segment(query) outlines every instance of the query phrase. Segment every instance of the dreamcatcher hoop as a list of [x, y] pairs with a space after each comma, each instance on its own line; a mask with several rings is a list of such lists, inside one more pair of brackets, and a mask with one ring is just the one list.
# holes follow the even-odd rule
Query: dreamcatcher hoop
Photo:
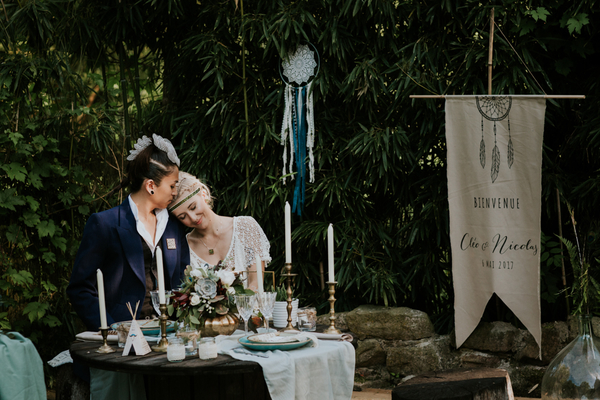
[[279, 70], [280, 76], [285, 85], [284, 96], [285, 106], [281, 134], [281, 143], [284, 147], [283, 158], [283, 182], [286, 183], [287, 166], [289, 162], [289, 173], [293, 170], [294, 158], [298, 177], [294, 192], [293, 211], [300, 215], [304, 204], [305, 183], [306, 179], [305, 164], [308, 149], [309, 170], [310, 182], [314, 182], [314, 118], [312, 84], [320, 69], [320, 57], [316, 48], [312, 43], [300, 44], [293, 53], [279, 64]]
[[[284, 59], [279, 65], [279, 71], [280, 77], [286, 86], [299, 87], [307, 86], [309, 84], [316, 78], [319, 72], [320, 68], [320, 56], [318, 51], [314, 45], [309, 42], [305, 42], [307, 43], [299, 45], [294, 54], [303, 46], [310, 46], [314, 52], [316, 56], [316, 71], [312, 71], [314, 72], [308, 80], [304, 85], [291, 82], [285, 77], [283, 72], [284, 68], [283, 65], [286, 61]], [[294, 55], [288, 55], [292, 57]]]
[[501, 160], [500, 151], [497, 142], [497, 133], [496, 122], [501, 121], [508, 118], [507, 122], [508, 134], [507, 155], [506, 153], [508, 167], [511, 169], [514, 162], [514, 146], [512, 140], [510, 129], [510, 120], [509, 115], [512, 104], [512, 96], [496, 96], [476, 96], [476, 105], [481, 117], [481, 136], [479, 156], [482, 168], [486, 167], [486, 148], [484, 134], [484, 118], [493, 122], [493, 128], [494, 146], [492, 150], [492, 161], [490, 174], [492, 183], [494, 183], [498, 177], [500, 169]]
[[512, 96], [476, 96], [476, 102], [478, 110], [483, 117], [491, 121], [500, 121], [506, 118], [510, 111], [512, 104]]

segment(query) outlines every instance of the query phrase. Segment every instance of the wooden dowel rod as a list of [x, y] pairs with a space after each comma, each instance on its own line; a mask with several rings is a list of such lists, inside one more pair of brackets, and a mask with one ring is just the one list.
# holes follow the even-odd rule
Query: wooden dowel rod
[[[585, 95], [494, 95], [496, 96], [500, 96], [523, 97], [542, 97], [546, 99], [586, 99]], [[446, 95], [409, 95], [410, 98], [422, 99], [429, 98], [433, 99], [442, 98], [446, 98]], [[488, 95], [464, 95], [464, 97], [472, 97], [476, 96], [483, 97]], [[458, 95], [453, 96], [458, 98]]]
[[492, 78], [493, 58], [494, 24], [494, 8], [492, 8], [490, 15], [490, 28], [489, 41], [488, 64], [488, 94], [491, 95], [492, 93]]

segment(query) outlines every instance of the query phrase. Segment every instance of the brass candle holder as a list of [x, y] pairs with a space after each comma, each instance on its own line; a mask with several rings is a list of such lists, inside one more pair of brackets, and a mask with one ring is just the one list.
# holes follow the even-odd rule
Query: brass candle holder
[[107, 341], [108, 333], [109, 328], [100, 328], [100, 329], [102, 336], [103, 341], [103, 345], [99, 347], [96, 351], [96, 352], [105, 354], [115, 352], [115, 349], [108, 345], [108, 339]]
[[285, 263], [285, 269], [286, 273], [281, 276], [286, 277], [287, 285], [287, 305], [286, 307], [288, 315], [288, 322], [287, 326], [282, 330], [287, 331], [298, 331], [298, 329], [293, 326], [292, 321], [292, 308], [293, 310], [292, 301], [293, 301], [292, 296], [291, 281], [293, 276], [294, 278], [298, 274], [291, 274], [292, 267], [292, 263]]
[[330, 282], [332, 281], [326, 283], [329, 285], [329, 295], [330, 295], [328, 300], [330, 304], [330, 318], [329, 316], [330, 323], [329, 327], [323, 331], [323, 333], [330, 334], [341, 334], [341, 331], [335, 327], [335, 319], [336, 321], [334, 304], [336, 300], [334, 296], [335, 292], [335, 286], [337, 282], [336, 281]]
[[167, 313], [167, 308], [166, 304], [160, 304], [159, 309], [161, 313], [159, 317], [159, 321], [161, 333], [161, 338], [157, 345], [151, 347], [153, 351], [158, 352], [167, 352], [168, 342], [166, 338], [167, 316], [166, 311]]

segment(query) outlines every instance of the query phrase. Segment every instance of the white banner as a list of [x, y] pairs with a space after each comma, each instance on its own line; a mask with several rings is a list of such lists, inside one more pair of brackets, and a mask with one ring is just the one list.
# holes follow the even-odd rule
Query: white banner
[[541, 321], [539, 283], [542, 145], [545, 110], [545, 98], [526, 96], [446, 96], [446, 122], [448, 193], [450, 214], [450, 230], [455, 300], [455, 318], [456, 344], [459, 348], [477, 326], [492, 294], [496, 293], [532, 334], [541, 350]]

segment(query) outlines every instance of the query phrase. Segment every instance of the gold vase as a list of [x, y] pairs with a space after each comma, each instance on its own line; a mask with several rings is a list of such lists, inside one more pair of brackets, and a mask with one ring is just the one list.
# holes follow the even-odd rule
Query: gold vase
[[238, 327], [240, 322], [238, 318], [233, 314], [228, 314], [210, 318], [206, 318], [205, 321], [204, 326], [200, 329], [201, 337], [214, 337], [220, 335], [229, 335], [233, 334]]

